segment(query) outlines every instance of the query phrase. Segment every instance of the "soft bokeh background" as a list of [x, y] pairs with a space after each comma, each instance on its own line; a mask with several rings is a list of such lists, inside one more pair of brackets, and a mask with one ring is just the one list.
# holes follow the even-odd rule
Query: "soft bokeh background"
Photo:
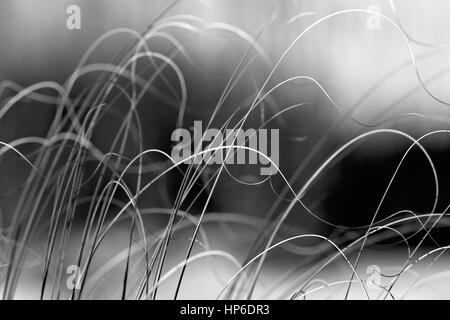
[[[419, 85], [406, 43], [399, 30], [386, 20], [381, 20], [379, 29], [367, 29], [368, 13], [347, 13], [330, 19], [314, 28], [292, 48], [269, 83], [273, 85], [289, 77], [303, 75], [315, 78], [345, 112], [357, 103], [381, 79], [391, 73], [361, 105], [353, 117], [364, 123], [371, 124], [405, 112], [448, 117], [450, 108], [435, 101]], [[159, 0], [83, 0], [79, 1], [27, 0], [3, 0], [0, 4], [0, 80], [8, 79], [25, 86], [44, 80], [65, 81], [89, 46], [98, 37], [111, 29], [124, 27], [138, 30], [147, 25], [168, 2]], [[309, 205], [321, 217], [337, 224], [356, 226], [368, 223], [399, 160], [409, 144], [405, 139], [389, 135], [383, 135], [366, 141], [326, 173], [305, 198]], [[293, 40], [314, 21], [336, 11], [377, 6], [382, 14], [395, 19], [393, 9], [386, 0], [312, 1], [242, 1], [182, 0], [165, 15], [195, 15], [209, 22], [224, 22], [240, 28], [255, 37], [274, 12], [278, 13], [277, 18], [259, 36], [258, 41], [272, 62], [276, 62]], [[271, 97], [270, 112], [274, 113], [295, 103], [310, 102], [311, 106], [290, 111], [273, 125], [281, 129], [281, 169], [289, 177], [327, 129], [342, 115], [329, 101], [320, 89], [306, 80], [301, 80], [277, 90]], [[194, 120], [207, 120], [246, 46], [242, 40], [234, 41], [211, 35], [193, 37], [185, 45], [195, 64], [180, 58], [174, 59], [185, 75], [188, 87], [188, 108], [184, 126], [191, 126]], [[394, 1], [402, 27], [413, 39], [431, 44], [445, 45], [450, 43], [450, 3], [444, 0], [436, 1], [401, 0]], [[434, 196], [433, 183], [425, 157], [414, 151], [400, 173], [384, 205], [381, 216], [406, 208], [419, 212], [429, 211]], [[220, 181], [209, 210], [241, 213], [259, 217], [264, 216], [276, 197], [268, 185], [257, 187], [237, 186], [231, 179], [225, 178]], [[417, 67], [429, 90], [442, 100], [450, 101], [449, 50], [412, 44], [417, 59]], [[23, 136], [44, 135], [53, 112], [51, 107], [34, 108], [29, 103], [18, 106], [0, 121], [0, 141], [9, 141]], [[175, 127], [177, 112], [148, 97], [139, 111], [143, 122], [145, 148], [158, 147], [170, 153], [170, 133]], [[347, 118], [330, 134], [321, 150], [293, 185], [297, 191], [311, 174], [332, 152], [349, 139], [368, 130]], [[449, 126], [445, 123], [412, 116], [388, 122], [385, 127], [403, 130], [417, 137], [426, 132]], [[450, 137], [441, 136], [424, 142], [434, 160], [440, 177], [449, 177]], [[254, 86], [244, 77], [225, 104], [225, 112], [219, 115], [217, 123], [223, 122], [234, 108], [255, 92]], [[5, 163], [0, 168], [0, 190], [5, 191], [18, 184], [27, 176], [24, 167], [16, 163]], [[333, 229], [310, 216], [300, 208], [296, 208], [289, 221], [311, 232], [331, 233]], [[89, 61], [107, 61], [131, 39], [120, 35], [101, 45]], [[66, 7], [75, 3], [81, 7], [82, 30], [66, 30]], [[271, 70], [258, 59], [251, 69], [260, 86]], [[440, 180], [441, 195], [438, 211], [449, 203], [450, 183], [444, 178]], [[6, 222], [15, 205], [16, 196], [0, 199], [3, 216]], [[95, 142], [100, 146], [114, 127], [113, 122], [99, 129]], [[166, 195], [170, 202], [176, 195], [179, 176], [169, 182]], [[166, 44], [156, 42], [149, 45], [157, 51], [167, 50]], [[257, 126], [259, 118], [259, 113], [249, 119], [248, 127]], [[165, 202], [157, 195], [148, 202], [156, 206]], [[274, 179], [274, 188], [280, 190], [283, 185], [281, 180]], [[174, 30], [174, 34], [181, 39], [186, 35]], [[237, 244], [229, 244], [240, 255]], [[238, 169], [237, 173], [244, 175], [246, 170]]]

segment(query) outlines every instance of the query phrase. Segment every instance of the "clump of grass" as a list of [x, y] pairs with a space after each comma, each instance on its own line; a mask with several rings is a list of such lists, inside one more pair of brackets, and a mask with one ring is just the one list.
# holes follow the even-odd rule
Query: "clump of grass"
[[[164, 19], [163, 14], [173, 5], [169, 3], [150, 25], [139, 32], [128, 29], [117, 29], [106, 33], [92, 44], [65, 83], [41, 82], [25, 88], [8, 80], [0, 85], [0, 98], [8, 91], [15, 92], [3, 100], [0, 109], [0, 120], [20, 102], [48, 104], [55, 107], [55, 114], [45, 137], [23, 137], [13, 141], [1, 142], [0, 157], [14, 154], [30, 167], [28, 178], [19, 186], [3, 195], [18, 194], [18, 199], [10, 222], [2, 221], [1, 274], [3, 299], [12, 299], [16, 297], [30, 259], [40, 267], [38, 294], [35, 299], [86, 299], [106, 297], [112, 286], [120, 299], [157, 299], [162, 287], [171, 280], [171, 298], [179, 298], [185, 282], [191, 275], [189, 268], [200, 260], [208, 260], [210, 268], [222, 282], [222, 288], [209, 298], [253, 298], [269, 255], [283, 250], [295, 256], [296, 263], [257, 293], [257, 297], [305, 299], [330, 289], [331, 298], [349, 298], [355, 290], [365, 298], [393, 299], [405, 298], [427, 279], [411, 271], [417, 265], [431, 258], [425, 269], [429, 271], [448, 248], [435, 242], [436, 248], [423, 253], [422, 245], [435, 229], [448, 226], [448, 207], [438, 213], [439, 177], [431, 156], [422, 143], [437, 136], [449, 134], [448, 130], [435, 130], [417, 138], [387, 125], [393, 120], [417, 117], [427, 121], [449, 121], [440, 117], [410, 113], [380, 120], [388, 110], [394, 110], [412, 91], [385, 109], [368, 124], [352, 116], [371, 95], [391, 77], [413, 63], [419, 86], [440, 103], [447, 103], [427, 90], [428, 83], [446, 74], [447, 68], [426, 81], [422, 80], [415, 62], [434, 53], [415, 56], [411, 46], [412, 40], [398, 23], [385, 16], [379, 15], [395, 26], [409, 48], [410, 59], [381, 78], [350, 108], [342, 108], [319, 81], [306, 75], [280, 79], [277, 70], [293, 47], [311, 30], [337, 16], [375, 14], [367, 10], [353, 9], [336, 12], [316, 20], [295, 38], [274, 64], [257, 39], [276, 19], [277, 11], [254, 37], [234, 26], [223, 23], [210, 23], [186, 14]], [[174, 129], [186, 126], [188, 88], [182, 68], [175, 61], [181, 55], [194, 66], [187, 45], [191, 38], [210, 33], [237, 42], [245, 48], [210, 115], [206, 128], [216, 123], [230, 95], [248, 74], [255, 90], [244, 110], [234, 110], [220, 126], [222, 132], [229, 128], [241, 129], [252, 115], [261, 111], [261, 129], [294, 109], [312, 107], [307, 100], [273, 110], [269, 118], [265, 109], [271, 95], [285, 86], [307, 81], [316, 86], [340, 116], [317, 140], [292, 175], [287, 176], [277, 167], [278, 174], [251, 184], [233, 175], [225, 164], [212, 170], [206, 165], [186, 165], [174, 161], [166, 150], [144, 148], [144, 123], [139, 112], [147, 94], [162, 101], [177, 112]], [[376, 136], [399, 136], [410, 143], [393, 172], [368, 225], [351, 228], [333, 224], [315, 212], [304, 199], [313, 185], [357, 146]], [[380, 219], [380, 211], [398, 174], [412, 150], [418, 150], [423, 156], [434, 185], [435, 198], [428, 213], [418, 213], [406, 208]], [[260, 217], [253, 217], [237, 212], [211, 212], [208, 208], [219, 181], [225, 175], [231, 176], [233, 183], [255, 186], [269, 183], [273, 190], [273, 179], [280, 179], [284, 186], [269, 210]], [[361, 274], [360, 262], [369, 246], [390, 239], [397, 239], [407, 252], [406, 260], [392, 273], [379, 275], [389, 280], [388, 285], [379, 285], [375, 293], [369, 290], [365, 275]], [[227, 233], [233, 232], [233, 225], [250, 229], [248, 245], [242, 260], [235, 254], [213, 246], [209, 234], [211, 228], [229, 226]], [[340, 146], [319, 163], [315, 163], [318, 154], [335, 131], [348, 118], [360, 126], [362, 132]], [[167, 193], [167, 178], [173, 171], [183, 174], [175, 198], [167, 207], [144, 207], [140, 201], [158, 188]], [[132, 39], [112, 60], [105, 63], [89, 63], [89, 58], [101, 44], [111, 38], [126, 34]], [[319, 222], [335, 228], [331, 235], [321, 235], [288, 223], [288, 218], [297, 205]], [[95, 144], [95, 129], [112, 116], [119, 117], [120, 125], [107, 140], [108, 148], [104, 149]], [[224, 146], [196, 150], [191, 158], [223, 151], [229, 158], [239, 149], [255, 152], [271, 160], [261, 152], [245, 146]], [[79, 265], [80, 274], [73, 289], [66, 288], [66, 265]], [[326, 272], [344, 262], [346, 279], [326, 280]], [[267, 76], [260, 86], [251, 69], [258, 60], [267, 70]], [[155, 38], [161, 38], [172, 46], [170, 53], [158, 52], [150, 45]], [[174, 262], [170, 255], [175, 243], [181, 240], [186, 243], [180, 259]], [[293, 185], [311, 165], [314, 169], [298, 191]], [[399, 281], [412, 274], [413, 278], [401, 293], [395, 290]], [[231, 265], [234, 271], [231, 275], [219, 273], [216, 263]], [[88, 76], [95, 76], [95, 81], [78, 92], [74, 89]], [[170, 32], [174, 27], [189, 35], [180, 40]], [[198, 216], [192, 213], [200, 200], [202, 204]], [[34, 147], [32, 152], [21, 152], [26, 144]], [[168, 217], [162, 227], [156, 216]], [[165, 85], [164, 91], [154, 85], [158, 80]], [[408, 242], [417, 235], [420, 239], [413, 245]], [[87, 196], [85, 190], [89, 184], [94, 186]], [[445, 273], [434, 273], [433, 277], [447, 277]], [[294, 20], [315, 14], [295, 15]], [[114, 239], [116, 233], [122, 241], [119, 246]]]

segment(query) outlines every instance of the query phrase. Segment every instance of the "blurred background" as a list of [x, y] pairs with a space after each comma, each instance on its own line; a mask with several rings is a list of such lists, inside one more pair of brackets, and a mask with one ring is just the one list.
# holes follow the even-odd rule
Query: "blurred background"
[[[297, 192], [328, 157], [350, 139], [374, 129], [391, 129], [400, 130], [416, 138], [434, 130], [448, 129], [450, 107], [431, 97], [450, 102], [450, 52], [446, 49], [450, 41], [450, 2], [443, 0], [424, 1], [412, 0], [346, 0], [338, 1], [326, 0], [246, 1], [180, 0], [163, 17], [193, 15], [209, 23], [218, 22], [236, 27], [255, 39], [267, 57], [257, 57], [226, 100], [213, 125], [218, 128], [239, 107], [238, 116], [245, 113], [275, 64], [297, 37], [316, 21], [334, 12], [352, 9], [375, 10], [400, 24], [409, 37], [418, 72], [429, 93], [419, 83], [407, 42], [398, 28], [388, 20], [363, 12], [349, 12], [332, 17], [312, 28], [288, 52], [269, 80], [266, 90], [291, 77], [306, 76], [315, 79], [342, 110], [337, 109], [319, 87], [309, 79], [294, 80], [274, 91], [266, 100], [262, 109], [252, 113], [244, 127], [252, 128], [260, 125], [262, 116], [267, 118], [294, 104], [309, 103], [305, 106], [286, 111], [269, 125], [280, 130], [280, 169], [289, 179], [301, 165], [305, 166], [291, 184]], [[153, 0], [71, 0], [2, 0], [0, 6], [0, 80], [11, 80], [25, 87], [40, 81], [65, 82], [91, 44], [104, 33], [116, 28], [143, 30], [168, 2]], [[352, 228], [369, 224], [398, 163], [412, 142], [396, 134], [382, 133], [363, 140], [329, 166], [303, 199], [317, 216], [331, 223], [327, 225], [297, 205], [287, 221], [305, 231], [329, 235], [336, 230], [331, 224]], [[190, 58], [181, 55], [173, 58], [186, 79], [188, 98], [183, 127], [190, 128], [195, 120], [208, 121], [220, 96], [249, 43], [230, 32], [208, 32], [200, 35], [174, 26], [165, 30], [181, 42]], [[379, 219], [400, 210], [427, 213], [432, 209], [435, 193], [433, 175], [426, 157], [417, 147], [408, 155], [380, 210]], [[279, 176], [273, 177], [272, 185], [244, 186], [224, 175], [214, 192], [208, 210], [215, 212], [236, 212], [257, 218], [266, 216], [285, 184]], [[170, 135], [176, 127], [178, 110], [149, 94], [138, 108], [143, 128], [145, 149], [158, 148], [170, 153], [171, 147]], [[25, 103], [20, 103], [0, 120], [0, 141], [8, 142], [26, 136], [45, 136], [55, 111], [53, 106]], [[422, 141], [434, 162], [439, 179], [439, 197], [436, 211], [441, 213], [450, 202], [449, 183], [450, 135], [437, 134]], [[0, 193], [4, 193], [25, 180], [28, 173], [24, 164], [0, 159]], [[123, 33], [103, 42], [89, 58], [88, 63], [111, 61], [116, 53], [133, 39]], [[163, 194], [153, 193], [141, 199], [146, 206], [169, 206], [175, 199], [182, 176], [175, 173], [168, 178]], [[96, 130], [93, 143], [106, 150], [110, 135], [120, 124], [120, 119], [107, 119]], [[81, 30], [66, 29], [67, 8], [72, 3], [81, 8]], [[7, 223], [18, 201], [16, 194], [0, 198], [3, 222]], [[167, 54], [174, 47], [163, 39], [149, 41], [151, 50]], [[232, 169], [237, 177], [251, 179], [252, 169], [244, 166]], [[79, 92], [96, 79], [84, 76], [75, 87], [73, 92]], [[449, 238], [443, 231], [434, 238], [444, 244]], [[2, 103], [14, 93], [5, 89], [0, 96]], [[201, 211], [206, 194], [193, 209]], [[167, 70], [167, 77], [176, 84], [176, 75]], [[136, 148], [130, 147], [127, 154], [136, 154]], [[157, 82], [162, 91], [168, 90], [163, 83]], [[282, 201], [275, 217], [287, 203]]]
[[[433, 100], [419, 85], [406, 43], [398, 29], [386, 20], [375, 21], [374, 29], [369, 28], [371, 15], [363, 13], [346, 13], [332, 18], [314, 28], [292, 48], [273, 76], [272, 85], [293, 76], [303, 75], [316, 79], [344, 112], [359, 104], [352, 117], [363, 123], [371, 125], [403, 113], [449, 116], [449, 108]], [[0, 79], [14, 81], [24, 86], [48, 79], [62, 83], [67, 79], [86, 50], [103, 33], [116, 28], [142, 29], [166, 5], [166, 1], [135, 0], [124, 4], [123, 0], [87, 1], [14, 0], [2, 2], [0, 14]], [[211, 22], [224, 22], [240, 28], [251, 36], [256, 36], [273, 13], [278, 12], [275, 21], [265, 28], [257, 40], [272, 62], [276, 62], [294, 39], [314, 21], [338, 10], [378, 8], [383, 15], [396, 19], [389, 1], [232, 1], [182, 0], [165, 15], [193, 15]], [[316, 210], [339, 223], [362, 224], [370, 217], [396, 164], [409, 142], [395, 135], [380, 135], [366, 140], [342, 162], [330, 170], [311, 195], [311, 201], [318, 203]], [[204, 36], [191, 36], [185, 45], [194, 65], [181, 57], [175, 59], [185, 75], [189, 93], [186, 126], [193, 126], [193, 120], [208, 120], [222, 91], [248, 44], [234, 36], [208, 34]], [[270, 97], [271, 107], [267, 108], [272, 114], [296, 103], [309, 102], [311, 106], [294, 109], [284, 114], [276, 125], [282, 130], [281, 159], [282, 170], [288, 178], [325, 131], [343, 114], [334, 108], [320, 89], [309, 80], [297, 80], [275, 91]], [[419, 41], [436, 45], [449, 43], [449, 9], [446, 1], [394, 1], [400, 22], [407, 33]], [[419, 153], [413, 154], [402, 170], [402, 177], [388, 199], [391, 211], [406, 206], [419, 210], [428, 210], [433, 194], [430, 172], [424, 169], [427, 160]], [[412, 44], [417, 60], [417, 67], [430, 92], [444, 101], [449, 100], [448, 50]], [[0, 121], [0, 139], [7, 142], [22, 136], [44, 134], [53, 107], [19, 107]], [[158, 107], [139, 108], [144, 120], [146, 146], [170, 149], [170, 133], [175, 128], [176, 110], [165, 107], [158, 100]], [[367, 129], [347, 117], [333, 131], [308, 169], [313, 170], [339, 145]], [[442, 127], [442, 123], [411, 116], [389, 121], [383, 126], [403, 130], [417, 137], [426, 132]], [[449, 138], [444, 134], [423, 141], [436, 161], [437, 169], [444, 177], [447, 172]], [[131, 38], [120, 35], [100, 45], [89, 62], [107, 61]], [[245, 76], [225, 103], [225, 110], [233, 110], [256, 91]], [[71, 4], [78, 4], [81, 10], [81, 30], [67, 30], [66, 25], [66, 8]], [[239, 204], [239, 209], [257, 212], [267, 207], [256, 208], [252, 199], [260, 192], [272, 193], [253, 186]], [[260, 58], [250, 68], [260, 86], [270, 70]], [[19, 174], [2, 167], [0, 188], [4, 190]], [[235, 209], [228, 199], [218, 199], [214, 202], [219, 208]], [[149, 46], [157, 51], [169, 50], [166, 43], [155, 41]], [[242, 190], [227, 190], [224, 182], [222, 195], [240, 195]], [[301, 186], [310, 173], [307, 169], [294, 185]], [[173, 34], [182, 39], [189, 36], [172, 27]], [[443, 196], [449, 190], [445, 180], [441, 178]], [[259, 119], [259, 112], [249, 120], [249, 128]], [[231, 112], [224, 112], [217, 123], [222, 123]], [[274, 201], [268, 196], [267, 206]]]

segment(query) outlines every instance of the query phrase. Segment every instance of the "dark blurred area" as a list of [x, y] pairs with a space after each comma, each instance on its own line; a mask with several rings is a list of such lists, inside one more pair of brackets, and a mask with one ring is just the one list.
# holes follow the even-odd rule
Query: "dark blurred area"
[[[289, 179], [303, 162], [305, 167], [292, 184], [297, 192], [320, 165], [342, 145], [359, 134], [378, 128], [401, 130], [417, 138], [429, 131], [448, 128], [448, 122], [418, 117], [398, 117], [377, 127], [365, 127], [353, 120], [371, 124], [405, 113], [418, 113], [448, 118], [449, 108], [432, 99], [418, 84], [408, 49], [399, 31], [387, 21], [382, 20], [380, 30], [371, 30], [366, 27], [367, 14], [351, 13], [335, 17], [313, 29], [294, 45], [267, 84], [269, 88], [290, 77], [302, 75], [314, 78], [343, 110], [338, 110], [317, 85], [306, 79], [293, 81], [274, 91], [263, 105], [267, 118], [292, 105], [305, 102], [310, 104], [286, 112], [271, 123], [271, 127], [280, 129], [280, 164], [283, 174]], [[62, 84], [68, 78], [87, 49], [102, 34], [114, 28], [130, 28], [139, 30], [149, 23], [168, 2], [136, 0], [57, 1], [11, 0], [0, 3], [0, 80], [11, 80], [25, 87], [40, 81], [55, 81]], [[396, 134], [382, 133], [361, 140], [355, 147], [332, 162], [304, 197], [305, 203], [321, 218], [339, 226], [355, 227], [368, 225], [401, 158], [412, 142]], [[387, 1], [238, 1], [182, 0], [167, 12], [165, 16], [194, 15], [211, 23], [218, 21], [240, 28], [256, 40], [266, 52], [273, 66], [293, 41], [313, 22], [329, 13], [349, 8], [367, 9], [370, 5], [377, 5], [383, 14], [392, 17], [393, 13]], [[183, 30], [168, 28], [168, 32], [181, 41], [191, 60], [179, 55], [173, 59], [183, 73], [187, 86], [188, 98], [183, 127], [190, 128], [195, 120], [208, 121], [234, 69], [250, 44], [233, 34], [211, 33], [194, 36]], [[427, 213], [432, 209], [435, 193], [433, 174], [428, 160], [416, 146], [406, 158], [380, 209], [379, 219], [398, 211], [407, 209], [417, 213]], [[243, 213], [265, 217], [285, 184], [279, 176], [274, 176], [272, 188], [268, 183], [258, 186], [239, 185], [225, 174], [213, 194], [208, 210]], [[449, 29], [450, 23], [444, 12], [450, 12], [450, 4], [445, 1], [434, 1], [440, 9], [420, 1], [396, 1], [398, 13], [405, 29], [416, 38], [435, 43], [447, 43], [450, 35], [439, 30]], [[170, 135], [176, 127], [178, 109], [149, 94], [138, 108], [143, 130], [144, 149], [158, 148], [170, 153], [171, 147]], [[0, 120], [0, 141], [8, 142], [24, 136], [45, 136], [55, 111], [53, 107], [23, 101]], [[258, 56], [232, 91], [212, 126], [220, 127], [238, 107], [237, 120], [244, 114], [272, 69]], [[441, 213], [450, 202], [449, 183], [450, 137], [444, 132], [423, 140], [423, 144], [433, 161], [439, 178], [439, 197], [436, 211]], [[447, 66], [448, 52], [443, 51], [417, 60], [418, 68], [433, 94], [444, 100], [450, 100], [448, 73], [434, 76]], [[12, 155], [0, 160], [0, 192], [5, 193], [24, 182], [29, 170]], [[168, 206], [175, 200], [182, 177], [178, 172], [167, 177], [165, 192], [154, 190], [141, 200], [145, 204]], [[88, 63], [111, 61], [116, 53], [130, 42], [130, 37], [119, 35], [101, 44]], [[334, 228], [319, 221], [297, 206], [288, 221], [312, 232], [330, 233]], [[95, 131], [93, 142], [102, 150], [107, 150], [110, 136], [121, 124], [121, 118], [112, 116], [104, 119]], [[66, 30], [66, 9], [69, 4], [77, 4], [81, 7], [82, 30]], [[17, 196], [8, 192], [0, 201], [4, 216], [12, 213]], [[153, 51], [167, 53], [174, 48], [163, 40], [154, 40], [148, 44]], [[74, 94], [96, 82], [95, 76], [85, 76], [76, 83]], [[260, 125], [261, 113], [259, 109], [251, 114], [245, 126], [251, 128]], [[369, 90], [373, 91], [350, 117], [340, 120]], [[158, 79], [154, 86], [171, 96], [171, 92], [163, 80]], [[163, 75], [178, 89], [176, 75], [168, 69]], [[240, 177], [248, 176], [248, 167], [233, 168], [233, 173]], [[429, 47], [414, 46], [414, 54], [421, 55], [431, 52]], [[207, 196], [206, 192], [197, 201], [193, 212], [200, 211]], [[129, 146], [125, 152], [130, 156], [137, 154], [137, 146]], [[1, 94], [2, 105], [14, 92], [6, 91]], [[393, 74], [374, 90], [374, 85], [388, 73]], [[305, 161], [321, 140], [322, 146], [309, 160]], [[276, 18], [262, 29], [275, 12]], [[153, 70], [143, 71], [148, 77]], [[311, 14], [296, 17], [305, 11]], [[438, 239], [447, 239], [443, 233]]]

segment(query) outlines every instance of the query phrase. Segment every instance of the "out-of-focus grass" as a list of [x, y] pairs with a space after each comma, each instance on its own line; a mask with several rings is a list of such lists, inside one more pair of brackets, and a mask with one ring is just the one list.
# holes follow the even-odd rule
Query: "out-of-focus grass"
[[[280, 17], [276, 10], [253, 36], [230, 24], [212, 23], [187, 15], [164, 18], [175, 2], [162, 8], [149, 25], [138, 31], [126, 28], [111, 30], [97, 39], [85, 53], [64, 84], [49, 81], [36, 83], [25, 88], [10, 81], [1, 82], [0, 120], [14, 111], [18, 103], [50, 105], [56, 109], [45, 137], [28, 136], [1, 143], [0, 157], [12, 156], [27, 165], [29, 175], [20, 185], [4, 193], [17, 195], [17, 199], [11, 218], [2, 222], [1, 243], [2, 298], [81, 299], [109, 298], [136, 299], [180, 298], [350, 298], [393, 299], [421, 296], [428, 297], [428, 290], [448, 276], [438, 266], [448, 247], [433, 238], [434, 230], [448, 226], [447, 209], [438, 210], [440, 176], [423, 142], [449, 133], [446, 127], [415, 137], [395, 127], [395, 120], [413, 118], [428, 122], [448, 123], [448, 119], [438, 114], [401, 113], [389, 114], [407, 95], [366, 122], [355, 116], [365, 100], [405, 66], [413, 66], [418, 87], [435, 102], [448, 107], [448, 102], [428, 89], [429, 83], [445, 74], [447, 69], [425, 80], [416, 63], [432, 54], [417, 56], [412, 45], [424, 45], [409, 36], [393, 18], [364, 9], [345, 9], [318, 18], [297, 34], [273, 63], [257, 39]], [[215, 105], [209, 112], [205, 130], [220, 121], [220, 130], [243, 128], [256, 114], [262, 128], [278, 120], [294, 109], [311, 108], [311, 103], [302, 101], [290, 106], [279, 106], [274, 110], [267, 101], [272, 93], [303, 81], [316, 88], [329, 105], [329, 111], [340, 114], [335, 122], [321, 134], [289, 177], [277, 166], [278, 175], [253, 183], [252, 187], [268, 186], [277, 197], [269, 210], [256, 217], [237, 212], [213, 212], [209, 208], [219, 180], [228, 177], [236, 185], [246, 184], [242, 176], [236, 178], [226, 166], [188, 165], [175, 162], [164, 148], [144, 148], [146, 125], [139, 112], [142, 107], [158, 108], [158, 104], [144, 105], [148, 96], [161, 100], [176, 112], [173, 129], [188, 126], [184, 118], [189, 115], [188, 88], [183, 70], [176, 62], [179, 56], [198, 66], [189, 56], [189, 40], [205, 34], [213, 34], [239, 44], [239, 58]], [[375, 14], [398, 32], [410, 60], [394, 69], [369, 88], [353, 106], [344, 108], [322, 83], [310, 76], [302, 74], [284, 77], [277, 72], [294, 46], [318, 27], [342, 16], [358, 17]], [[358, 146], [377, 136], [403, 138], [408, 144], [394, 168], [368, 224], [351, 228], [334, 224], [319, 215], [305, 199], [314, 185]], [[382, 207], [399, 172], [414, 150], [424, 157], [420, 170], [426, 170], [433, 182], [434, 199], [426, 213], [406, 209], [381, 215]], [[316, 157], [343, 121], [352, 121], [361, 131], [318, 162]], [[114, 54], [112, 61], [90, 62], [91, 56], [104, 41], [124, 34], [131, 40]], [[335, 231], [324, 235], [290, 223], [295, 207]], [[243, 81], [254, 89], [239, 107], [224, 116], [225, 105], [232, 92], [241, 88]], [[218, 152], [231, 156], [239, 149], [261, 153], [247, 146], [224, 146], [197, 151], [192, 157]], [[116, 118], [117, 126], [101, 147], [95, 144], [96, 129]], [[379, 265], [383, 270], [375, 289], [368, 286], [366, 270], [368, 264]], [[69, 264], [78, 266], [82, 273], [72, 291], [67, 285]], [[174, 199], [169, 198], [170, 174], [181, 174]], [[169, 43], [170, 51], [160, 53], [151, 46], [156, 37]], [[389, 245], [380, 257], [372, 251], [374, 246], [394, 241], [396, 245], [389, 253]], [[253, 73], [257, 62], [267, 71], [262, 82]], [[146, 198], [156, 198], [166, 203], [165, 207], [147, 205]], [[88, 76], [96, 79], [80, 90], [74, 90]], [[302, 174], [308, 176], [299, 188], [294, 185]], [[432, 241], [432, 249], [423, 246], [425, 241]], [[446, 290], [438, 292], [437, 297], [446, 297]], [[283, 188], [276, 191], [274, 179]]]

